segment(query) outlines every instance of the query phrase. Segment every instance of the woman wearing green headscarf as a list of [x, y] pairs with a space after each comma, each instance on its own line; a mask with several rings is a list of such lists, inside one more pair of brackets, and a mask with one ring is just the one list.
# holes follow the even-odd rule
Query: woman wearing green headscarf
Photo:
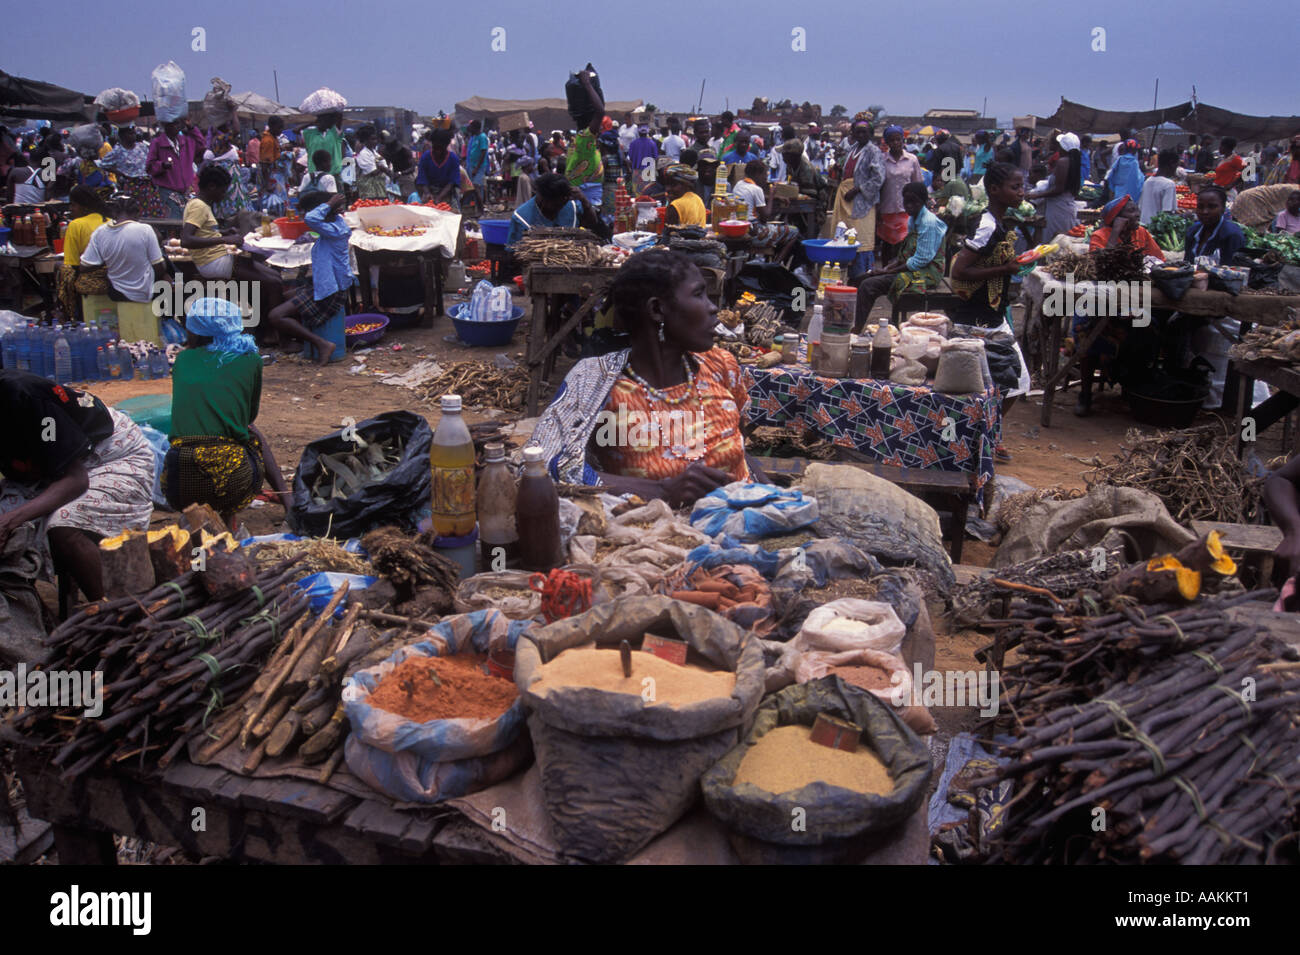
[[259, 412], [262, 377], [262, 360], [252, 336], [243, 332], [242, 313], [236, 304], [221, 298], [201, 298], [191, 303], [186, 314], [187, 343], [171, 370], [173, 383], [171, 446], [165, 461], [162, 481], [165, 497], [176, 511], [195, 503], [210, 504], [233, 529], [235, 514], [253, 500], [266, 480], [286, 502], [289, 492], [267, 441], [252, 423]]

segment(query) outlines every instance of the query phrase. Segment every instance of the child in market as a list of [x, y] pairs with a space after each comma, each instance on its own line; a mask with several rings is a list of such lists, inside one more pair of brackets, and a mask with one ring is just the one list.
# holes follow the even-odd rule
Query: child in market
[[312, 156], [312, 165], [317, 171], [305, 173], [299, 185], [300, 194], [319, 191], [331, 194], [338, 193], [337, 181], [334, 176], [328, 172], [329, 164], [331, 160], [329, 152], [324, 149], [317, 149]]
[[[345, 194], [316, 191], [299, 195], [299, 208], [310, 230], [320, 235], [312, 248], [312, 278], [310, 284], [305, 283], [280, 305], [270, 312], [269, 320], [283, 340], [290, 338], [308, 343], [315, 349], [318, 364], [326, 366], [336, 349], [336, 345], [315, 332], [344, 307], [352, 279], [348, 251], [351, 230], [340, 214], [348, 205]], [[297, 241], [312, 242], [309, 232]]]

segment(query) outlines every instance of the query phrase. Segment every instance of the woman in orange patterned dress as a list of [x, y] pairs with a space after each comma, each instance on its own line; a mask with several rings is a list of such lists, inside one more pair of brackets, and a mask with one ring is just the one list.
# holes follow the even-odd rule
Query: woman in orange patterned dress
[[537, 426], [533, 441], [545, 449], [553, 477], [569, 482], [606, 485], [613, 493], [634, 493], [645, 499], [662, 498], [674, 507], [684, 506], [726, 483], [762, 480], [746, 454], [740, 427], [749, 400], [737, 361], [729, 352], [712, 346], [717, 308], [708, 297], [704, 277], [694, 263], [680, 253], [655, 248], [631, 257], [620, 269], [609, 292], [617, 316], [631, 338], [631, 348], [576, 363]]

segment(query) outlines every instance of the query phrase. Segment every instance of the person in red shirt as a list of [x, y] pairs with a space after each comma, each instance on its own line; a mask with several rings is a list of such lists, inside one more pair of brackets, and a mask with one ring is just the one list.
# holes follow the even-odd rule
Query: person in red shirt
[[1224, 189], [1228, 189], [1238, 182], [1245, 165], [1245, 159], [1234, 152], [1237, 144], [1235, 139], [1229, 137], [1222, 139], [1220, 153], [1225, 159], [1217, 165], [1214, 174], [1214, 183]]
[[1124, 244], [1140, 249], [1144, 254], [1164, 260], [1164, 254], [1149, 232], [1140, 225], [1140, 208], [1126, 193], [1105, 207], [1102, 226], [1096, 229], [1090, 237], [1089, 250], [1112, 248]]

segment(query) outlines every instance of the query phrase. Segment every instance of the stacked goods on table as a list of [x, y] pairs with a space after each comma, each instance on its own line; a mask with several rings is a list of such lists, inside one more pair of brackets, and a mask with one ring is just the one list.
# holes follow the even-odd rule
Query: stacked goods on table
[[405, 226], [392, 228], [368, 227], [364, 230], [367, 234], [382, 237], [412, 237], [422, 235], [427, 231], [426, 227], [416, 226]]
[[1262, 479], [1251, 474], [1235, 453], [1236, 437], [1216, 424], [1183, 430], [1164, 431], [1148, 434], [1135, 430], [1128, 431], [1118, 451], [1108, 463], [1096, 458], [1088, 462], [1094, 466], [1081, 475], [1089, 487], [1100, 484], [1146, 490], [1158, 496], [1175, 520], [1184, 524], [1197, 520], [1248, 524], [1262, 513]]
[[1274, 254], [1278, 261], [1293, 265], [1300, 264], [1300, 236], [1292, 233], [1259, 231], [1242, 225], [1242, 231], [1246, 238], [1246, 248], [1263, 250]]
[[1059, 252], [1042, 266], [1052, 277], [1063, 280], [1072, 276], [1075, 282], [1090, 281], [1133, 281], [1143, 279], [1143, 255], [1140, 249], [1124, 246], [1105, 249], [1091, 250], [1084, 253]]
[[1295, 309], [1288, 309], [1288, 318], [1278, 326], [1256, 326], [1243, 334], [1240, 342], [1230, 347], [1229, 354], [1231, 358], [1250, 361], [1271, 361], [1281, 364], [1294, 365], [1300, 362], [1300, 317]]
[[628, 597], [529, 632], [517, 645], [515, 677], [522, 695], [539, 770], [544, 804], [556, 843], [564, 854], [591, 861], [614, 861], [628, 857], [669, 828], [696, 802], [699, 777], [739, 740], [763, 693], [763, 655], [757, 641], [738, 626], [702, 608], [661, 597]]
[[594, 266], [599, 263], [601, 242], [598, 236], [584, 229], [550, 228], [537, 227], [529, 230], [516, 244], [513, 251], [516, 259], [521, 263], [555, 267], [577, 268]]
[[308, 598], [294, 583], [295, 568], [287, 562], [256, 570], [241, 554], [215, 552], [207, 558], [207, 570], [187, 572], [149, 591], [91, 603], [68, 619], [48, 639], [53, 649], [48, 668], [69, 671], [97, 671], [103, 674], [103, 714], [96, 718], [83, 718], [83, 706], [31, 709], [15, 718], [31, 742], [58, 747], [52, 761], [69, 779], [103, 766], [131, 759], [165, 768], [188, 743], [210, 730], [223, 702], [250, 690], [259, 664], [307, 610]]
[[[1013, 713], [1016, 739], [1005, 750], [1012, 759], [968, 782], [982, 808], [954, 827], [967, 859], [1029, 864], [1139, 863], [1246, 864], [1274, 861], [1278, 849], [1294, 836], [1294, 814], [1300, 789], [1300, 685], [1297, 666], [1294, 652], [1251, 621], [1253, 611], [1267, 611], [1273, 591], [1202, 600], [1190, 607], [1144, 599], [1117, 601], [1105, 607], [1080, 599], [1061, 601], [1022, 593], [1015, 613], [1019, 659], [1003, 669], [1003, 711]], [[1105, 812], [1105, 826], [1095, 825], [1099, 809]]]
[[[745, 738], [704, 775], [702, 787], [708, 809], [727, 826], [732, 846], [745, 863], [841, 863], [861, 861], [887, 834], [911, 817], [924, 801], [931, 765], [926, 745], [886, 706], [869, 693], [832, 676], [785, 689], [764, 700]], [[801, 817], [806, 825], [790, 824]]]
[[326, 783], [343, 758], [342, 744], [346, 731], [340, 694], [340, 681], [349, 663], [372, 648], [365, 640], [351, 641], [362, 607], [354, 602], [337, 628], [326, 626], [350, 589], [346, 580], [319, 616], [300, 618], [286, 633], [241, 699], [213, 722], [208, 735], [214, 740], [196, 753], [196, 761], [205, 764], [237, 740], [245, 757], [241, 770], [250, 774], [267, 758], [293, 755], [303, 764], [325, 763], [318, 781]]
[[1180, 211], [1186, 211], [1195, 212], [1197, 205], [1197, 196], [1188, 185], [1180, 183], [1176, 185], [1177, 206]]

